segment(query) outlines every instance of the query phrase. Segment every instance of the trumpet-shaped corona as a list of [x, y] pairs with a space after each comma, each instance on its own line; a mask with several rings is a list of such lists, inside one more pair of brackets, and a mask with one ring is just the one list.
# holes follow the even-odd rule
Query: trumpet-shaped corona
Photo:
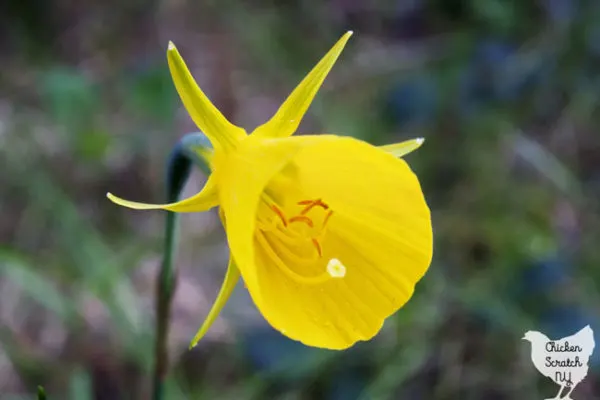
[[300, 83], [272, 118], [249, 135], [242, 129], [230, 123], [212, 104], [195, 82], [174, 45], [169, 43], [167, 58], [176, 89], [191, 117], [213, 145], [213, 149], [199, 152], [209, 163], [212, 172], [205, 186], [198, 194], [176, 203], [155, 205], [133, 202], [108, 194], [113, 202], [133, 209], [161, 209], [177, 212], [202, 212], [218, 205], [226, 232], [231, 255], [225, 279], [214, 305], [192, 342], [193, 347], [207, 331], [230, 296], [238, 280], [243, 279], [254, 302], [267, 321], [286, 336], [310, 346], [332, 349], [344, 349], [376, 335], [385, 320], [409, 300], [416, 284], [427, 271], [432, 257], [432, 233], [430, 213], [417, 178], [401, 157], [423, 145], [422, 138], [379, 147], [352, 138], [333, 135], [292, 136], [321, 85], [353, 32], [347, 32]]

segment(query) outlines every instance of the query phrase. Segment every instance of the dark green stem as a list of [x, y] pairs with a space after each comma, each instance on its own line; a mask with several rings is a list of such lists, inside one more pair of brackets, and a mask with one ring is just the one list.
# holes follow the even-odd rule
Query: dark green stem
[[[153, 400], [160, 400], [164, 399], [164, 384], [169, 369], [167, 348], [168, 340], [168, 332], [170, 321], [171, 304], [176, 285], [176, 272], [173, 264], [177, 241], [179, 220], [177, 213], [167, 211], [165, 225], [165, 237], [163, 258], [157, 282], [156, 312], [155, 363], [153, 377]], [[175, 202], [179, 200], [181, 192], [190, 174], [192, 165], [197, 164], [204, 172], [208, 172], [203, 160], [192, 150], [196, 146], [207, 147], [208, 142], [203, 134], [196, 133], [185, 135], [174, 148], [170, 156], [167, 167], [166, 188], [168, 202]]]
[[37, 395], [37, 399], [40, 400], [46, 400], [46, 394], [44, 389], [42, 386], [38, 386]]

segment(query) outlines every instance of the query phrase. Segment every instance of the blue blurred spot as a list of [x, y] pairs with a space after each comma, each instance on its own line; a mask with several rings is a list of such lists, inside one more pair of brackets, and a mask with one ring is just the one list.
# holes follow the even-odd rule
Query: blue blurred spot
[[558, 284], [565, 281], [569, 276], [567, 271], [571, 268], [556, 257], [550, 257], [546, 259], [533, 262], [531, 266], [524, 271], [521, 278], [524, 289], [531, 293], [534, 292], [551, 290]]
[[506, 62], [507, 59], [515, 53], [517, 47], [513, 44], [500, 39], [490, 38], [481, 39], [476, 46], [474, 61], [480, 65], [478, 66], [495, 67]]
[[425, 74], [420, 74], [409, 80], [400, 83], [393, 86], [390, 91], [385, 100], [387, 113], [394, 124], [402, 125], [421, 125], [433, 119], [436, 111], [438, 100], [438, 89], [433, 76]]
[[243, 336], [243, 348], [247, 358], [257, 371], [272, 374], [291, 374], [298, 370], [299, 366], [308, 364], [321, 350], [308, 347], [298, 342], [289, 339], [270, 327], [263, 327], [252, 330]]
[[329, 391], [326, 397], [329, 400], [351, 400], [360, 398], [361, 393], [363, 392], [367, 385], [367, 381], [365, 376], [355, 369], [343, 369], [332, 377]]
[[510, 59], [514, 55], [516, 48], [513, 44], [500, 38], [486, 37], [477, 41], [473, 50], [473, 55], [459, 75], [459, 111], [463, 117], [471, 117], [490, 105], [492, 101], [512, 99], [519, 95], [519, 88], [506, 81], [504, 72]]
[[588, 49], [592, 55], [596, 56], [600, 56], [600, 26], [594, 26], [587, 30], [587, 45]]
[[458, 102], [458, 110], [462, 117], [471, 117], [477, 115], [493, 98], [492, 89], [489, 80], [481, 79], [480, 74], [477, 68], [473, 66], [467, 66], [460, 74], [458, 78], [459, 85]]
[[567, 22], [572, 21], [576, 14], [579, 4], [578, 0], [544, 0], [542, 3], [547, 15], [549, 19], [555, 22]]
[[[506, 102], [512, 102], [524, 96], [533, 91], [548, 87], [552, 82], [552, 77], [556, 64], [555, 58], [547, 54], [519, 54], [516, 45], [501, 38], [486, 37], [479, 40], [475, 45], [471, 59], [459, 76], [459, 110], [463, 116], [469, 117], [492, 105], [495, 101]], [[548, 100], [548, 96], [541, 96], [542, 99]]]

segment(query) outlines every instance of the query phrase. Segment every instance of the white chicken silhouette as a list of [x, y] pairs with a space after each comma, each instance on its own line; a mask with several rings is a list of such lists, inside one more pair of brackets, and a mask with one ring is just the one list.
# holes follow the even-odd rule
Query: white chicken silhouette
[[595, 345], [593, 332], [589, 325], [573, 335], [557, 340], [552, 340], [542, 333], [535, 331], [527, 331], [522, 339], [531, 342], [531, 358], [534, 365], [542, 375], [550, 378], [560, 386], [559, 391], [555, 397], [547, 400], [561, 399], [560, 395], [565, 387], [569, 390], [562, 399], [567, 400], [573, 400], [570, 396], [576, 385], [582, 381], [587, 375], [588, 371], [588, 361], [593, 352]]

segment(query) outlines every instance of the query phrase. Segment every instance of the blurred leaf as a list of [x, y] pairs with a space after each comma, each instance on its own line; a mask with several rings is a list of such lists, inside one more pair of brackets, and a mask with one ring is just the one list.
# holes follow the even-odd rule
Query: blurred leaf
[[77, 368], [72, 374], [69, 384], [69, 388], [70, 398], [73, 400], [93, 400], [93, 388], [90, 375], [85, 371], [79, 368]]
[[471, 6], [477, 15], [487, 24], [493, 29], [495, 29], [501, 32], [505, 32], [509, 31], [516, 18], [515, 13], [515, 7], [506, 7], [506, 1], [500, 0], [471, 0]]
[[105, 131], [97, 129], [91, 129], [93, 130], [86, 131], [85, 134], [79, 135], [79, 139], [77, 141], [77, 150], [80, 156], [85, 160], [94, 161], [98, 161], [103, 158], [111, 143], [111, 136]]
[[128, 100], [132, 108], [140, 113], [141, 117], [162, 123], [169, 124], [173, 121], [179, 103], [179, 99], [175, 89], [168, 69], [165, 62], [157, 65], [145, 66], [141, 71], [137, 71], [135, 75], [131, 78], [130, 87], [125, 95], [129, 96]]
[[28, 188], [32, 199], [39, 199], [30, 206], [40, 208], [53, 218], [54, 234], [59, 249], [70, 262], [64, 265], [70, 265], [78, 286], [88, 294], [101, 300], [111, 314], [111, 321], [115, 324], [123, 342], [127, 344], [127, 350], [135, 354], [137, 360], [144, 364], [149, 363], [150, 355], [147, 347], [142, 347], [144, 327], [149, 321], [144, 321], [135, 296], [135, 291], [127, 275], [128, 269], [137, 263], [133, 261], [139, 257], [139, 252], [128, 252], [118, 255], [109, 249], [103, 239], [89, 222], [85, 220], [73, 202], [40, 171], [38, 176], [30, 176]]
[[0, 273], [11, 281], [15, 285], [19, 287], [40, 305], [52, 312], [65, 322], [71, 322], [74, 317], [74, 310], [72, 304], [72, 299], [67, 299], [46, 276], [42, 275], [36, 268], [6, 249], [0, 249]]
[[559, 189], [566, 194], [577, 198], [582, 195], [578, 182], [573, 175], [560, 161], [543, 146], [522, 134], [517, 134], [514, 138], [514, 152], [528, 162]]
[[37, 396], [38, 400], [46, 400], [46, 394], [44, 388], [42, 386], [38, 386]]
[[58, 123], [75, 130], [80, 129], [82, 125], [89, 123], [92, 119], [98, 107], [98, 96], [97, 91], [92, 82], [79, 70], [66, 68], [57, 67], [42, 74], [41, 78], [41, 95], [48, 107], [50, 114]]
[[65, 128], [67, 135], [65, 139], [68, 145], [72, 147], [75, 153], [85, 160], [98, 160], [103, 156], [110, 142], [110, 136], [103, 130], [96, 128], [100, 105], [100, 100], [97, 86], [80, 71], [57, 67], [41, 75], [41, 92], [42, 98], [48, 109], [50, 115], [54, 121]]

